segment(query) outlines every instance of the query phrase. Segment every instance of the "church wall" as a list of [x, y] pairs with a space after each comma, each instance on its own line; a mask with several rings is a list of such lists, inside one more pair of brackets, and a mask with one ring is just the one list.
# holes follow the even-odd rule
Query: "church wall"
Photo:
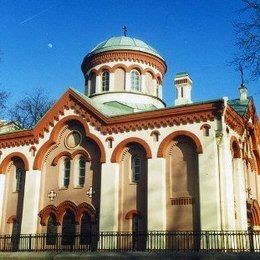
[[[171, 133], [182, 130], [189, 131], [195, 134], [200, 139], [203, 149], [203, 153], [199, 155], [198, 159], [199, 163], [199, 174], [201, 225], [201, 229], [219, 229], [220, 225], [219, 191], [218, 174], [216, 166], [217, 162], [212, 158], [217, 158], [217, 153], [215, 137], [215, 131], [217, 127], [216, 121], [206, 123], [211, 127], [209, 136], [205, 136], [201, 128], [202, 122], [190, 124], [168, 127], [157, 128], [160, 134], [158, 141], [154, 140], [153, 136], [150, 136], [152, 129], [135, 131], [136, 132], [127, 132], [111, 135], [115, 139], [112, 143], [112, 148], [108, 148], [108, 142], [105, 141], [108, 135], [101, 135], [93, 126], [89, 125], [90, 132], [98, 137], [103, 144], [106, 150], [106, 161], [109, 166], [112, 153], [114, 149], [119, 143], [127, 138], [133, 137], [137, 137], [145, 140], [151, 149], [152, 155], [152, 160], [156, 160], [159, 146], [162, 140]], [[51, 154], [45, 164], [46, 170], [43, 169], [41, 176], [41, 198], [39, 211], [45, 206], [51, 203], [57, 205], [61, 202], [68, 199], [67, 191], [72, 191], [70, 196], [76, 205], [81, 202], [81, 197], [88, 202], [93, 203], [86, 195], [87, 189], [78, 189], [70, 187], [68, 190], [61, 190], [57, 182], [53, 185], [51, 172], [58, 175], [57, 169], [51, 165], [51, 161], [55, 156], [56, 152], [60, 152], [68, 148], [61, 146], [58, 148], [54, 149], [55, 153]], [[148, 217], [148, 229], [165, 228], [165, 220], [157, 221], [153, 220], [152, 205], [150, 198], [154, 198], [158, 192], [165, 184], [159, 181], [152, 181], [158, 178], [162, 180], [164, 176], [154, 178], [154, 174], [150, 176], [148, 171], [148, 203]], [[101, 209], [101, 219], [103, 213], [103, 218], [101, 222], [102, 226], [102, 230], [116, 230], [115, 228], [118, 224], [117, 216], [118, 206], [113, 204], [110, 212], [109, 209]], [[104, 167], [104, 171], [107, 174], [106, 179], [102, 180], [102, 187], [107, 187], [107, 191], [111, 196], [103, 196], [103, 200], [101, 200], [101, 205], [107, 205], [106, 201], [112, 202], [119, 193], [117, 185], [117, 179], [113, 179], [112, 186], [108, 187], [111, 183], [111, 177], [113, 173]], [[29, 150], [32, 145], [2, 149], [1, 161], [10, 153], [16, 151], [20, 151], [26, 155], [29, 161], [30, 168], [31, 170], [34, 158]], [[229, 206], [232, 212], [232, 206], [233, 200], [229, 198], [232, 197], [228, 190], [230, 182], [232, 179], [228, 172], [229, 180], [224, 183], [226, 193], [223, 199], [229, 200], [225, 207], [226, 212]], [[37, 151], [48, 139], [54, 127], [50, 127], [50, 132], [44, 134], [44, 137], [39, 139], [39, 144], [35, 144]], [[222, 155], [221, 160], [230, 160], [227, 164], [231, 166], [231, 154], [228, 158], [224, 158], [226, 154], [227, 149], [231, 150], [228, 145], [229, 140], [227, 137], [225, 148], [222, 148]], [[47, 194], [51, 189], [57, 191], [57, 196], [52, 203], [47, 197]], [[59, 120], [69, 115], [74, 114], [74, 110], [65, 110], [64, 116], [59, 116]], [[159, 211], [165, 216], [165, 205], [159, 205]], [[158, 203], [165, 200], [163, 193], [158, 194]], [[229, 224], [233, 221], [231, 216], [234, 212], [229, 213]], [[119, 167], [117, 163], [113, 163], [115, 167], [113, 171], [117, 174], [116, 168]], [[109, 218], [104, 221], [105, 215], [109, 212]], [[38, 224], [39, 231], [44, 229]], [[224, 172], [229, 171], [227, 167]], [[163, 164], [160, 168], [163, 169]], [[8, 177], [6, 180], [8, 184]], [[152, 172], [151, 166], [150, 171]]]

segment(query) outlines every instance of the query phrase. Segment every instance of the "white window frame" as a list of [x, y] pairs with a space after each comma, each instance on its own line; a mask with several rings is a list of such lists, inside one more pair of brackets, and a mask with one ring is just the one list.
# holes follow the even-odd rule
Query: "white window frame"
[[131, 86], [131, 90], [141, 92], [141, 75], [139, 71], [137, 70], [132, 70], [130, 74], [130, 80]]

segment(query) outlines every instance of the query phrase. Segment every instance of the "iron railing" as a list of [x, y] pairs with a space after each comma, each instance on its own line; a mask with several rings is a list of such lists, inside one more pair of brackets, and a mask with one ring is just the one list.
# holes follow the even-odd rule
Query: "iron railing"
[[42, 234], [24, 235], [14, 236], [8, 235], [0, 236], [0, 251], [143, 251], [191, 251], [226, 252], [260, 252], [260, 231], [239, 232], [237, 231], [212, 231], [190, 232], [163, 232], [153, 231], [146, 233], [114, 232], [102, 232], [94, 234], [89, 233], [84, 235], [76, 234], [72, 236], [65, 236], [61, 234], [52, 235]]

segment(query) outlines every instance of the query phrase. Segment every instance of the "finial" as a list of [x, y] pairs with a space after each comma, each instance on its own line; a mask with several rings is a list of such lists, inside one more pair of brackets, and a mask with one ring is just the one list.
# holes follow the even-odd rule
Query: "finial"
[[124, 25], [123, 29], [122, 27], [124, 35], [126, 38], [127, 34], [127, 27]]

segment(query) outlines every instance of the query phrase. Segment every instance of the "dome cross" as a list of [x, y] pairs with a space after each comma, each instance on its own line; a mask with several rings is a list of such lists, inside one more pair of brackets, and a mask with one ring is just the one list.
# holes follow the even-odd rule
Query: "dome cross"
[[127, 27], [124, 25], [123, 29], [122, 27], [124, 35], [126, 38], [127, 34]]

